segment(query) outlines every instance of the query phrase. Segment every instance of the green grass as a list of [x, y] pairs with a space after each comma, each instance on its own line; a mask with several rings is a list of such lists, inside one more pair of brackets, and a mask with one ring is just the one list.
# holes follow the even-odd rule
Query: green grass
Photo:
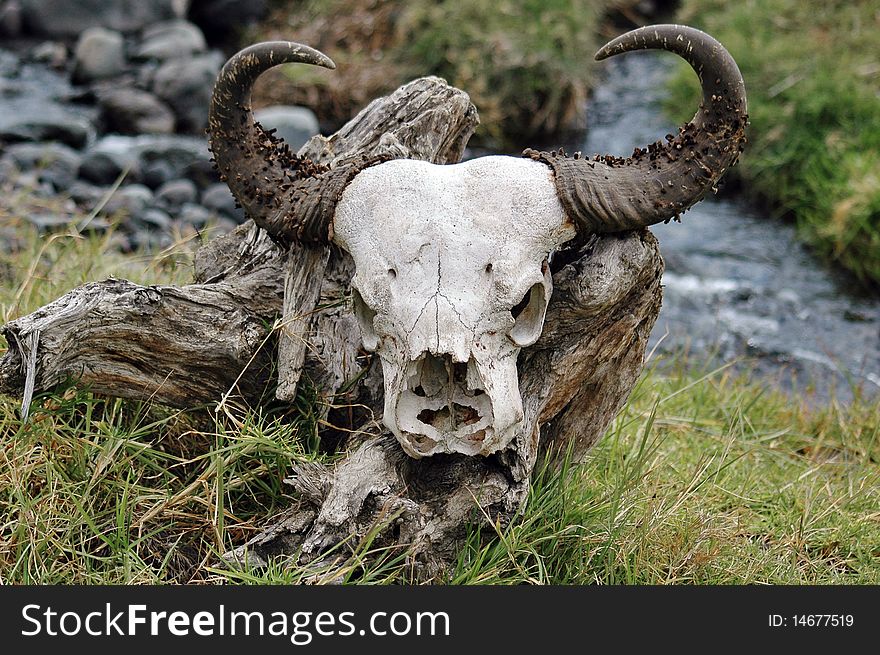
[[480, 112], [485, 132], [501, 143], [513, 142], [522, 150], [524, 139], [557, 135], [560, 131], [584, 127], [584, 107], [588, 90], [594, 78], [592, 54], [600, 46], [599, 27], [613, 2], [581, 0], [476, 0], [471, 2], [414, 3], [403, 16], [399, 28], [403, 36], [399, 57], [408, 64], [410, 75], [437, 74], [469, 93]]
[[[676, 20], [705, 30], [722, 42], [736, 59], [746, 82], [751, 123], [747, 148], [734, 172], [742, 181], [743, 191], [767, 203], [777, 214], [794, 218], [801, 236], [823, 256], [853, 273], [864, 285], [876, 287], [880, 282], [880, 56], [880, 10], [875, 2], [805, 0], [751, 0], [727, 3], [720, 0], [683, 0]], [[673, 82], [673, 107], [678, 119], [690, 118], [681, 113], [692, 106], [696, 91], [695, 75], [683, 67]]]
[[588, 584], [827, 584], [880, 582], [880, 452], [877, 405], [832, 406], [813, 412], [794, 407], [790, 400], [720, 370], [698, 378], [681, 370], [668, 375], [649, 370], [605, 438], [594, 448], [583, 465], [560, 472], [546, 471], [536, 478], [525, 517], [494, 543], [486, 544], [474, 536], [452, 580], [456, 582]]
[[[880, 584], [880, 400], [809, 408], [724, 369], [702, 373], [670, 363], [647, 371], [607, 434], [580, 465], [538, 470], [522, 520], [492, 536], [473, 529], [455, 567], [442, 582], [461, 584], [777, 583]], [[321, 459], [312, 446], [316, 427], [308, 406], [253, 408], [228, 406], [226, 412], [176, 412], [142, 403], [103, 398], [72, 386], [36, 397], [28, 424], [20, 424], [18, 400], [0, 396], [0, 583], [281, 583], [307, 580], [382, 583], [407, 582], [407, 571], [400, 553], [375, 551], [371, 538], [364, 539], [342, 568], [334, 572], [276, 562], [265, 572], [231, 572], [216, 566], [216, 555], [242, 543], [293, 500], [283, 480], [294, 462]], [[37, 308], [80, 282], [113, 273], [151, 282], [182, 282], [190, 276], [190, 246], [182, 244], [157, 256], [121, 256], [109, 250], [106, 237], [40, 236], [22, 224], [23, 251], [5, 257], [7, 277], [0, 286], [2, 321]]]

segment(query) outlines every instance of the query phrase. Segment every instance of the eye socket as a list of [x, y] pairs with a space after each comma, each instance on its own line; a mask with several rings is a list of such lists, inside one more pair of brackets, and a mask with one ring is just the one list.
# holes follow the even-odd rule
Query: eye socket
[[522, 298], [510, 311], [513, 318], [516, 319], [520, 316], [527, 306], [531, 298], [532, 288], [529, 289], [529, 290]]
[[542, 330], [547, 303], [546, 290], [543, 283], [535, 283], [521, 300], [511, 310], [511, 315], [515, 321], [514, 325], [509, 334], [510, 338], [520, 347], [531, 345], [539, 338]]

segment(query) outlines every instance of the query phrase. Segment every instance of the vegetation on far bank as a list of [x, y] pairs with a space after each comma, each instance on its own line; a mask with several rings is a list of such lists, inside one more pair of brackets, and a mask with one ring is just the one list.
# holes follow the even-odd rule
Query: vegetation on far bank
[[[699, 583], [853, 583], [880, 584], [880, 400], [809, 408], [723, 369], [698, 372], [668, 365], [648, 370], [603, 440], [591, 451], [584, 464], [536, 474], [522, 520], [494, 536], [482, 536], [474, 528], [455, 568], [442, 583]], [[176, 412], [147, 404], [101, 397], [70, 385], [36, 397], [28, 423], [21, 425], [18, 399], [0, 396], [0, 583], [248, 583], [309, 581], [400, 582], [408, 579], [400, 552], [370, 553], [378, 559], [368, 564], [363, 556], [373, 548], [369, 541], [341, 546], [345, 564], [334, 573], [276, 562], [267, 572], [233, 572], [216, 567], [216, 555], [242, 543], [291, 501], [284, 479], [293, 461], [325, 457], [314, 452], [315, 421], [310, 404], [257, 408], [227, 406], [225, 412]], [[113, 274], [151, 283], [187, 281], [191, 275], [191, 244], [184, 241], [156, 256], [124, 256], [113, 251], [112, 236], [81, 236], [65, 231], [41, 237], [22, 220], [18, 253], [0, 254], [0, 323], [37, 308], [79, 283]]]
[[248, 42], [271, 38], [296, 40], [324, 51], [333, 58], [338, 68], [330, 73], [298, 66], [270, 73], [256, 85], [256, 104], [281, 102], [305, 104], [315, 109], [321, 120], [338, 125], [379, 96], [418, 76], [438, 75], [467, 92], [479, 110], [482, 123], [475, 138], [499, 148], [521, 149], [528, 138], [537, 139], [584, 127], [584, 104], [595, 73], [592, 55], [606, 40], [598, 33], [609, 12], [636, 5], [635, 0], [490, 0], [423, 2], [396, 0], [308, 0], [296, 3], [278, 3], [261, 26], [243, 38]]
[[[802, 237], [827, 259], [843, 266], [867, 286], [880, 286], [880, 7], [874, 2], [807, 0], [768, 0], [737, 2], [718, 0], [682, 0], [676, 20], [703, 29], [723, 43], [737, 61], [746, 82], [750, 112], [749, 144], [733, 174], [740, 178], [743, 192], [768, 204], [780, 214], [794, 219]], [[696, 92], [696, 78], [684, 65], [674, 82], [671, 105], [678, 108], [678, 119], [688, 119]]]

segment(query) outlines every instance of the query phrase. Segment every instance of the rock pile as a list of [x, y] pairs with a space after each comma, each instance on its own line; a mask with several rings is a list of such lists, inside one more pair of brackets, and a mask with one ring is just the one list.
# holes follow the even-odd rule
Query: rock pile
[[[0, 184], [44, 196], [64, 195], [74, 201], [80, 212], [101, 208], [93, 229], [117, 224], [123, 248], [166, 246], [173, 234], [212, 225], [229, 230], [245, 217], [211, 166], [205, 133], [208, 105], [214, 81], [227, 55], [207, 44], [217, 42], [186, 16], [211, 16], [209, 28], [228, 35], [231, 29], [209, 6], [222, 0], [43, 0], [0, 0], [0, 158]], [[275, 127], [295, 151], [318, 130], [317, 119], [309, 110], [298, 107], [270, 107], [257, 114], [266, 127]], [[28, 218], [45, 230], [68, 222], [72, 217], [39, 215]], [[264, 2], [248, 3], [250, 13], [239, 11], [236, 19], [245, 21], [264, 11]]]

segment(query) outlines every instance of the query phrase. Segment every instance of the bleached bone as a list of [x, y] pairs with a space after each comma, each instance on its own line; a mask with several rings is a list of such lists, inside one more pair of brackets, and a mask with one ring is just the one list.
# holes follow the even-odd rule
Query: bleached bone
[[539, 338], [552, 289], [548, 260], [557, 247], [577, 234], [573, 225], [567, 221], [555, 189], [551, 171], [545, 165], [527, 159], [492, 156], [446, 167], [412, 160], [389, 161], [364, 170], [348, 186], [336, 206], [333, 241], [353, 255], [357, 270], [352, 282], [354, 305], [366, 349], [378, 352], [383, 366], [385, 393], [384, 421], [410, 456], [419, 457], [445, 452], [486, 455], [505, 448], [523, 419], [516, 364], [519, 351]]

